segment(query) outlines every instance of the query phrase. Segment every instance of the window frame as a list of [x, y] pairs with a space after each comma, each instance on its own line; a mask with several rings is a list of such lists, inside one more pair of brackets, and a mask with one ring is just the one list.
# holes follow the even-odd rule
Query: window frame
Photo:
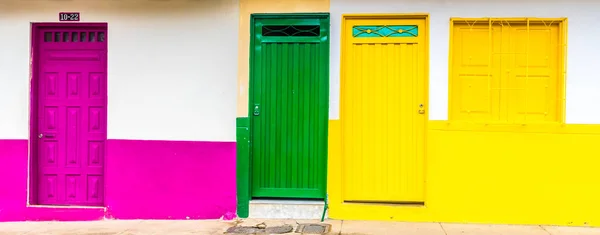
[[[539, 124], [564, 124], [566, 117], [566, 93], [567, 47], [568, 37], [567, 28], [568, 18], [548, 18], [526, 17], [513, 17], [503, 18], [491, 17], [473, 18], [451, 17], [449, 24], [448, 81], [448, 98], [447, 121], [454, 122], [469, 123], [487, 125], [516, 125]], [[465, 23], [472, 24], [486, 22], [491, 26], [495, 22], [512, 22], [524, 24], [537, 23], [557, 23], [559, 28], [559, 36], [558, 43], [559, 47], [558, 54], [557, 89], [556, 102], [556, 114], [557, 118], [556, 121], [541, 122], [537, 121], [499, 122], [489, 120], [481, 121], [453, 119], [455, 109], [460, 107], [454, 107], [453, 102], [455, 98], [453, 94], [455, 89], [453, 71], [454, 63], [453, 59], [454, 55], [453, 51], [454, 45], [454, 31], [456, 23]]]

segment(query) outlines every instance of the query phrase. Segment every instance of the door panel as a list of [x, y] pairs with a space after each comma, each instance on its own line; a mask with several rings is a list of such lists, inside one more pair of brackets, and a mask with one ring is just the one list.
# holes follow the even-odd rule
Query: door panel
[[38, 47], [38, 106], [38, 203], [48, 205], [103, 205], [103, 186], [104, 148], [106, 136], [106, 31], [102, 29], [55, 28], [39, 30]]
[[425, 107], [425, 26], [424, 21], [410, 20], [347, 20], [344, 34], [345, 39], [344, 52], [344, 71], [342, 81], [342, 104], [341, 108], [343, 169], [343, 197], [345, 201], [376, 202], [424, 202], [424, 136], [426, 115], [424, 115]]
[[494, 64], [502, 64], [503, 57], [502, 50], [502, 27], [499, 22], [491, 25], [485, 24], [455, 24], [453, 31], [454, 48], [452, 48], [453, 66], [451, 69], [453, 78], [452, 81], [451, 107], [457, 107], [450, 110], [450, 119], [488, 120], [499, 121], [500, 114], [501, 110], [499, 105], [501, 96], [499, 88], [501, 81], [502, 69], [499, 67], [493, 67]]
[[258, 21], [255, 30], [256, 34], [253, 73], [252, 80], [253, 92], [251, 112], [252, 126], [252, 197], [258, 197], [323, 198], [325, 193], [326, 154], [328, 107], [328, 46], [320, 38], [327, 33], [319, 29], [323, 25], [281, 25], [291, 21], [281, 22], [271, 20], [272, 25], [264, 25], [265, 22]]
[[514, 123], [533, 122], [551, 122], [559, 119], [557, 93], [558, 95], [559, 39], [559, 28], [558, 24], [547, 24], [533, 23], [528, 26], [524, 23], [519, 24], [513, 24], [505, 30], [509, 40], [505, 40], [510, 54], [513, 54], [508, 58], [507, 73], [507, 79], [505, 92], [507, 120]]

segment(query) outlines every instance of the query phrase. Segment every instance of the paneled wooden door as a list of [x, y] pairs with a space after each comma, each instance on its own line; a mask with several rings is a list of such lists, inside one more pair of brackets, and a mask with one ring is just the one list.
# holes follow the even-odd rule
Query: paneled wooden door
[[105, 27], [80, 26], [75, 24], [66, 26], [38, 27], [34, 38], [37, 87], [37, 123], [35, 136], [37, 144], [37, 198], [40, 205], [72, 205], [99, 206], [103, 205], [104, 179], [104, 154], [107, 129], [106, 107], [107, 103], [107, 32]]
[[329, 57], [329, 17], [291, 17], [283, 15], [284, 16], [254, 19], [251, 64], [251, 96], [250, 100], [251, 134], [251, 197], [288, 198], [325, 198], [326, 183], [327, 144]]

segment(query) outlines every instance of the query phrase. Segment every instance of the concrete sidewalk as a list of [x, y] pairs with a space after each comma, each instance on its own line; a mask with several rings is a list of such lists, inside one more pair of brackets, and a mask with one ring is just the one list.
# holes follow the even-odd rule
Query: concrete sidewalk
[[[229, 228], [235, 226], [254, 226], [264, 222], [268, 227], [289, 224], [295, 227], [299, 223], [319, 223], [319, 221], [291, 220], [272, 220], [246, 219], [234, 221], [206, 220], [114, 220], [87, 222], [0, 222], [0, 235], [16, 234], [39, 235], [130, 235], [138, 234], [151, 235], [176, 234], [199, 234], [206, 235], [223, 234]], [[502, 235], [600, 235], [600, 228], [541, 226], [488, 225], [429, 223], [382, 222], [372, 221], [351, 221], [327, 220], [323, 223], [331, 224], [331, 231], [327, 234], [365, 235]], [[289, 235], [298, 233], [285, 233]]]

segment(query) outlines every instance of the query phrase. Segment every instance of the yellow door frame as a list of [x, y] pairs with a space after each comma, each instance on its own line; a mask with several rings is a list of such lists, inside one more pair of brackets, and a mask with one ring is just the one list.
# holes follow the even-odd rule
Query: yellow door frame
[[[329, 218], [338, 219], [362, 219], [367, 218], [389, 220], [394, 218], [384, 217], [392, 211], [399, 213], [391, 213], [400, 216], [403, 214], [410, 214], [417, 220], [426, 220], [425, 208], [427, 204], [427, 188], [424, 189], [425, 201], [425, 205], [421, 206], [403, 206], [384, 204], [344, 203], [342, 195], [342, 184], [343, 180], [342, 175], [342, 146], [341, 121], [339, 120], [330, 120], [329, 133], [328, 183]], [[385, 14], [342, 14], [342, 24], [340, 52], [340, 108], [342, 108], [344, 101], [342, 97], [347, 62], [344, 55], [346, 53], [347, 35], [349, 35], [346, 29], [347, 21], [359, 19], [368, 20], [387, 19], [396, 20], [400, 19], [417, 20], [424, 20], [425, 24], [424, 34], [424, 58], [422, 58], [424, 65], [424, 73], [422, 77], [422, 85], [425, 121], [423, 128], [423, 136], [424, 142], [422, 146], [424, 161], [424, 176], [426, 182], [427, 172], [427, 128], [429, 117], [429, 43], [430, 25], [428, 13]]]

